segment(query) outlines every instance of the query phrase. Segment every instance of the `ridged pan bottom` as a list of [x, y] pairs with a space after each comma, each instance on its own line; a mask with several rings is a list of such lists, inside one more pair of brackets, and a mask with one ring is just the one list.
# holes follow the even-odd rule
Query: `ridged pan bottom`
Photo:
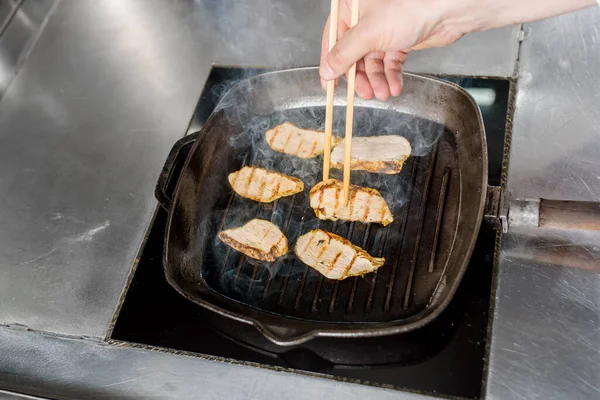
[[[222, 197], [205, 227], [215, 239], [204, 251], [202, 275], [210, 288], [221, 295], [261, 310], [283, 316], [308, 320], [345, 323], [354, 322], [383, 322], [408, 318], [426, 308], [438, 286], [447, 284], [442, 277], [446, 261], [452, 249], [459, 211], [458, 197], [460, 189], [456, 152], [454, 136], [438, 124], [395, 112], [363, 108], [357, 108], [354, 135], [401, 134], [411, 142], [413, 153], [399, 175], [387, 175], [353, 171], [351, 183], [378, 189], [390, 206], [395, 221], [386, 227], [376, 224], [318, 220], [309, 205], [308, 192], [321, 176], [322, 157], [306, 160], [271, 151], [264, 138], [264, 131], [282, 122], [289, 121], [303, 128], [322, 129], [324, 117], [323, 108], [308, 108], [284, 111], [252, 120], [246, 131], [232, 137], [240, 150], [230, 172], [245, 166], [258, 166], [301, 178], [305, 184], [305, 192], [267, 204], [258, 203], [235, 194], [223, 179]], [[340, 281], [329, 280], [297, 259], [292, 249], [299, 236], [317, 227], [344, 237], [376, 257], [386, 257], [385, 265], [373, 273]], [[253, 218], [264, 218], [279, 226], [289, 240], [290, 252], [273, 263], [259, 262], [242, 255], [218, 240], [215, 235], [221, 230], [240, 226]], [[334, 132], [342, 132], [344, 120], [335, 120]], [[332, 177], [341, 179], [341, 171], [332, 170]]]

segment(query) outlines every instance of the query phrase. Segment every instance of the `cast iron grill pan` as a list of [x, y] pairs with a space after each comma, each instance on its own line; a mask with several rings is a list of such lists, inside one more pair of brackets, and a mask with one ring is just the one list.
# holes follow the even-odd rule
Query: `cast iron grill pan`
[[[399, 175], [387, 175], [353, 171], [352, 183], [378, 189], [389, 204], [395, 221], [386, 227], [380, 225], [318, 220], [309, 206], [308, 191], [321, 177], [322, 157], [306, 160], [272, 151], [264, 139], [266, 130], [286, 121], [308, 129], [323, 129], [324, 107], [316, 69], [300, 69], [261, 75], [237, 85], [224, 98], [201, 131], [180, 142], [196, 140], [179, 176], [169, 177], [177, 182], [173, 201], [159, 194], [177, 158], [176, 144], [158, 184], [157, 195], [171, 213], [165, 240], [165, 271], [167, 279], [183, 296], [216, 312], [254, 325], [269, 339], [279, 344], [296, 344], [316, 336], [371, 336], [402, 332], [420, 327], [440, 313], [452, 296], [466, 267], [481, 221], [487, 177], [487, 162], [481, 117], [475, 103], [458, 86], [428, 78], [406, 75], [403, 100], [392, 106], [358, 101], [355, 113], [355, 136], [401, 134], [410, 141], [414, 151]], [[372, 274], [340, 281], [329, 280], [298, 260], [292, 249], [300, 235], [317, 228], [339, 234], [373, 255], [386, 257], [385, 265]], [[290, 253], [273, 263], [255, 261], [231, 249], [216, 237], [220, 230], [240, 226], [253, 218], [264, 218], [279, 226], [289, 240]], [[227, 182], [227, 175], [246, 165], [262, 167], [300, 178], [305, 184], [305, 192], [267, 204], [258, 203], [235, 194]], [[342, 134], [344, 125], [344, 108], [338, 104], [335, 111], [334, 133]], [[341, 179], [341, 171], [333, 170], [332, 176]]]

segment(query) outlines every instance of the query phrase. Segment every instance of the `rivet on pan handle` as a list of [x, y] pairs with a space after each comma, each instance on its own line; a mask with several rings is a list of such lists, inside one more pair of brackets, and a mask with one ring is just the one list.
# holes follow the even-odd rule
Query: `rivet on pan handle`
[[170, 152], [159, 176], [155, 190], [155, 197], [164, 209], [169, 210], [171, 207], [173, 191], [172, 182], [177, 182], [177, 179], [193, 143], [199, 138], [200, 131], [198, 131], [182, 138], [174, 144]]

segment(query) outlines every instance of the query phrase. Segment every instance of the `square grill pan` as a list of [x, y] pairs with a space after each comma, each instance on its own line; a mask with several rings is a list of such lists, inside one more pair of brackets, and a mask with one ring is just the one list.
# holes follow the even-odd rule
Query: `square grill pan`
[[[436, 316], [449, 301], [462, 277], [480, 225], [487, 182], [487, 162], [482, 120], [477, 107], [470, 97], [456, 85], [416, 75], [405, 75], [405, 88], [402, 96], [387, 103], [357, 101], [355, 113], [354, 136], [401, 134], [410, 141], [414, 152], [399, 175], [387, 175], [353, 171], [352, 183], [380, 190], [390, 207], [395, 221], [387, 226], [317, 219], [309, 205], [308, 192], [321, 176], [322, 157], [306, 160], [272, 151], [266, 142], [264, 132], [286, 120], [303, 128], [323, 130], [324, 120], [324, 96], [319, 85], [317, 69], [310, 68], [269, 73], [240, 82], [226, 94], [201, 131], [184, 139], [180, 143], [195, 141], [178, 178], [173, 201], [162, 200], [170, 211], [170, 220], [165, 239], [165, 272], [169, 283], [190, 300], [224, 315], [253, 324], [267, 337], [278, 344], [296, 344], [317, 336], [369, 336], [395, 333], [418, 328]], [[299, 235], [317, 228], [323, 229], [347, 238], [374, 256], [386, 258], [385, 265], [373, 273], [340, 281], [329, 280], [298, 260], [292, 249]], [[264, 218], [279, 226], [289, 240], [290, 252], [273, 263], [261, 262], [245, 257], [218, 240], [217, 232], [242, 225], [253, 218]], [[305, 182], [305, 192], [266, 204], [258, 203], [235, 194], [227, 182], [227, 175], [245, 165], [262, 167], [300, 178]], [[335, 103], [334, 134], [343, 134], [345, 110], [342, 103]], [[176, 145], [162, 175], [166, 177], [177, 157]], [[336, 92], [336, 99], [344, 99], [345, 87], [342, 81]], [[333, 170], [332, 176], [341, 180], [341, 171]]]

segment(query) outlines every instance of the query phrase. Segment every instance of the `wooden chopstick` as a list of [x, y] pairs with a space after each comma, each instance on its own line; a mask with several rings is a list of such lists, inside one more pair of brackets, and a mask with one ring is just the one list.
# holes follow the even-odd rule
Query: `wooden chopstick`
[[[350, 175], [352, 140], [355, 88], [356, 70], [356, 64], [353, 64], [348, 73], [346, 118], [346, 122], [344, 156], [343, 187], [344, 205], [348, 205], [349, 195]], [[359, 0], [352, 0], [351, 19], [351, 28], [357, 24], [359, 15]]]
[[[335, 84], [335, 80], [327, 81], [327, 98], [326, 107], [325, 130], [324, 158], [323, 161], [323, 181], [329, 179], [332, 138], [333, 118], [333, 108]], [[339, 0], [331, 0], [329, 36], [329, 50], [330, 52], [336, 43], [337, 38], [339, 7]]]

